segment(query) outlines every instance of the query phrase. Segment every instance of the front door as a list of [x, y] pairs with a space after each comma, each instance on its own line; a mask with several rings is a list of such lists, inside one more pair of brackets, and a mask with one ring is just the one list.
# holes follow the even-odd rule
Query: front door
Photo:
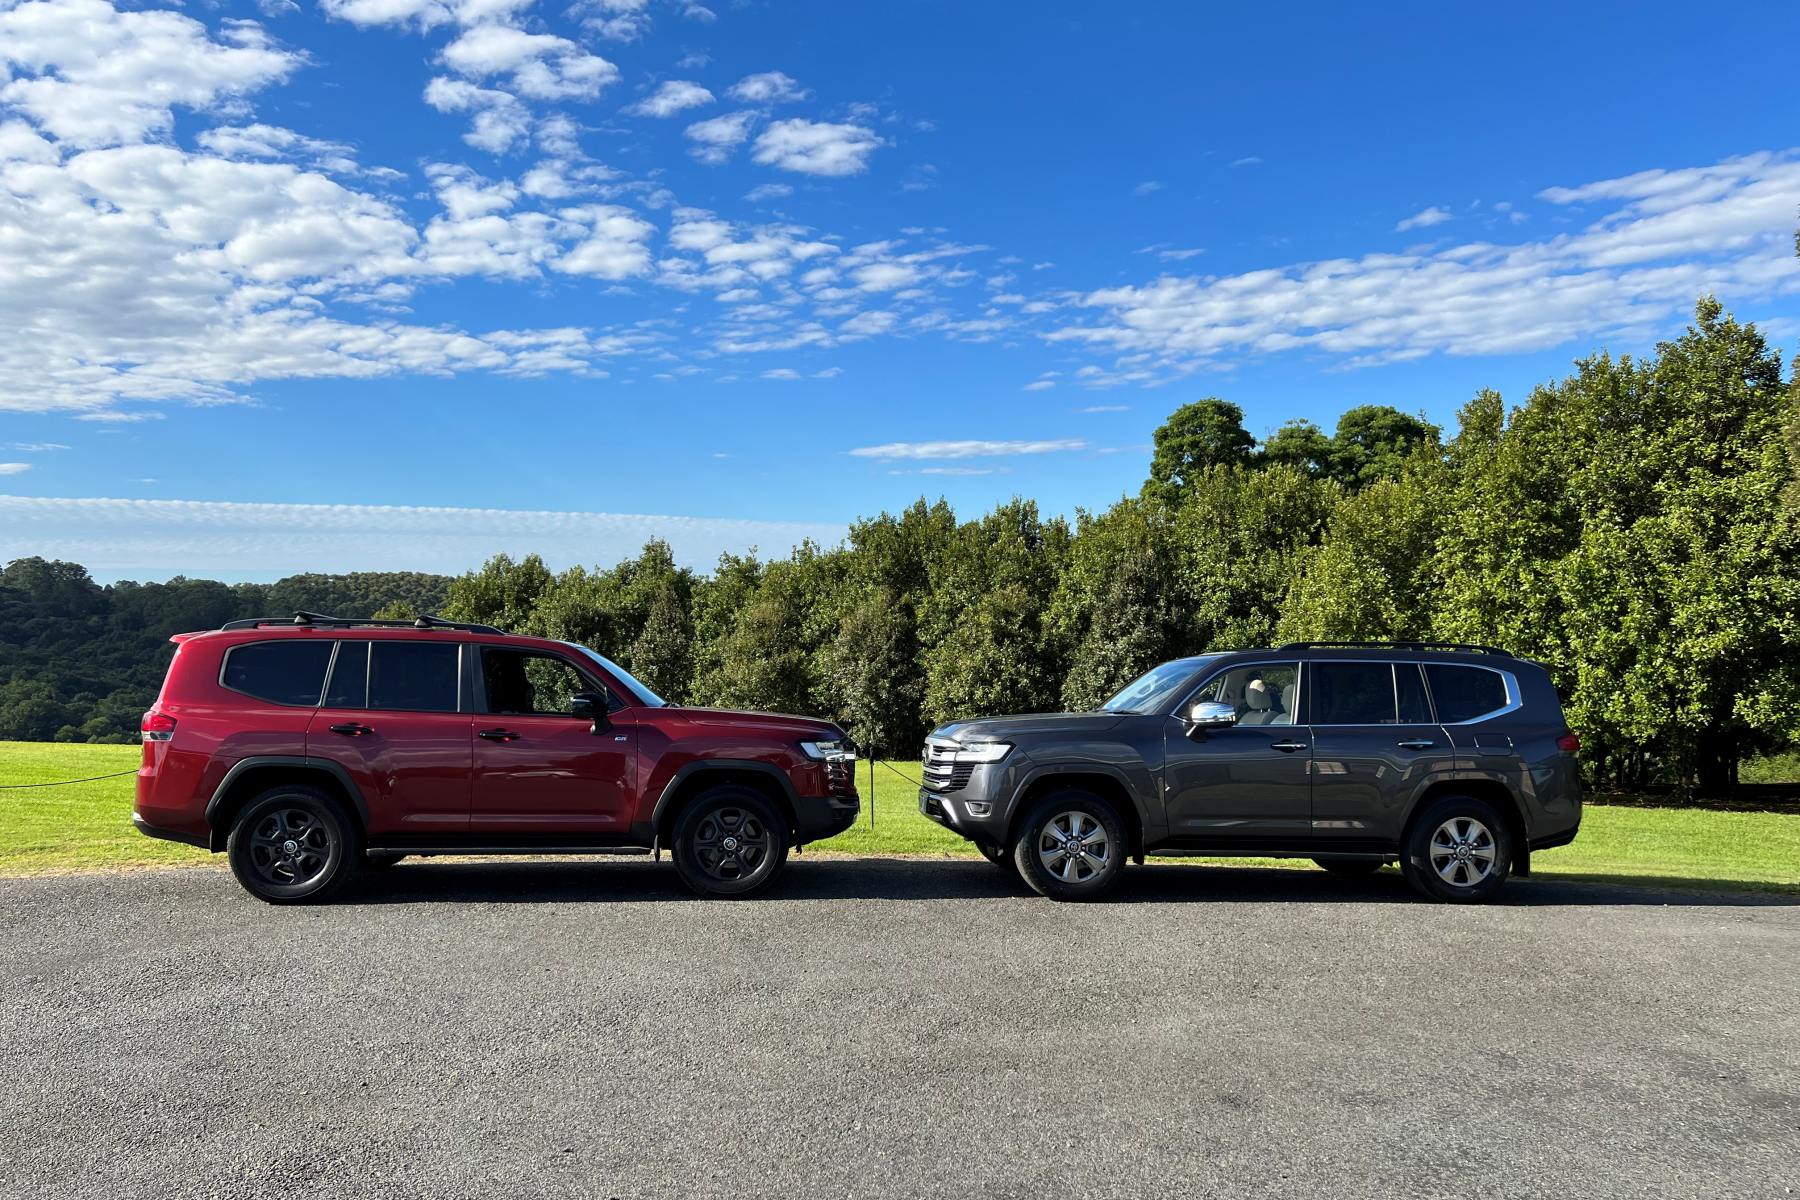
[[381, 837], [399, 837], [409, 833], [460, 833], [468, 828], [470, 797], [470, 712], [460, 710], [460, 645], [409, 633], [405, 638], [339, 641], [322, 705], [314, 714], [307, 731], [307, 754], [343, 764], [366, 798], [370, 809], [369, 834]]
[[1408, 798], [1415, 793], [1420, 780], [1452, 755], [1450, 738], [1432, 719], [1418, 664], [1369, 661], [1315, 662], [1307, 668], [1313, 750], [1313, 830], [1320, 841], [1343, 843], [1346, 850], [1359, 840], [1390, 845], [1398, 839]]
[[583, 833], [607, 837], [625, 835], [633, 816], [633, 725], [616, 719], [598, 721], [571, 714], [571, 699], [579, 692], [606, 692], [605, 686], [559, 654], [483, 645], [480, 649], [479, 707], [472, 730], [474, 768], [471, 833], [496, 837]]
[[1293, 661], [1279, 661], [1232, 668], [1213, 677], [1185, 705], [1204, 700], [1230, 703], [1238, 710], [1238, 725], [1221, 728], [1191, 730], [1180, 713], [1171, 718], [1165, 738], [1165, 802], [1172, 843], [1280, 841], [1308, 838], [1312, 817], [1308, 772], [1311, 755], [1309, 730], [1298, 722], [1299, 668]]

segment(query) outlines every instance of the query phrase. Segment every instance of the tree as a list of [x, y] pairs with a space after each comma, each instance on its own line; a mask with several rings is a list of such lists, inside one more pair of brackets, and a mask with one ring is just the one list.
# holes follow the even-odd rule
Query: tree
[[884, 588], [872, 591], [845, 616], [836, 636], [820, 655], [821, 696], [860, 747], [889, 751], [916, 745], [925, 731], [918, 715], [924, 684], [916, 669], [917, 639], [906, 605]]
[[688, 607], [673, 587], [666, 587], [651, 601], [641, 630], [625, 653], [625, 665], [631, 673], [664, 699], [679, 703], [685, 701], [693, 672], [693, 629]]
[[954, 718], [1038, 711], [1049, 708], [1054, 685], [1041, 656], [1040, 610], [1036, 599], [1024, 588], [1013, 584], [985, 594], [971, 606], [929, 659], [923, 708], [927, 722], [933, 726]]
[[1154, 433], [1154, 454], [1144, 494], [1178, 506], [1196, 477], [1214, 467], [1249, 465], [1256, 441], [1244, 428], [1241, 407], [1213, 396], [1178, 407]]
[[1076, 532], [1047, 617], [1050, 634], [1059, 647], [1056, 658], [1068, 662], [1060, 690], [1061, 706], [1072, 711], [1094, 708], [1147, 668], [1167, 657], [1175, 624], [1172, 606], [1173, 521], [1167, 509], [1158, 503], [1126, 499], [1099, 516], [1080, 512]]
[[449, 587], [444, 612], [449, 619], [494, 625], [502, 629], [523, 630], [531, 622], [539, 599], [551, 586], [553, 577], [539, 556], [533, 553], [516, 563], [507, 555], [501, 553], [489, 559], [481, 569], [458, 578]]
[[1322, 478], [1332, 474], [1335, 448], [1333, 440], [1311, 421], [1299, 419], [1286, 422], [1264, 443], [1259, 454], [1259, 461], [1266, 465], [1286, 466], [1300, 471], [1313, 478]]
[[1359, 488], [1384, 479], [1397, 479], [1420, 450], [1439, 446], [1440, 430], [1427, 422], [1384, 405], [1364, 405], [1349, 409], [1341, 415], [1331, 442], [1330, 461], [1331, 474], [1348, 487]]
[[1426, 464], [1396, 480], [1380, 480], [1342, 501], [1332, 514], [1322, 543], [1304, 557], [1302, 567], [1284, 602], [1275, 638], [1280, 641], [1333, 639], [1360, 640], [1420, 639], [1430, 636], [1437, 592], [1433, 558], [1442, 517], [1440, 498], [1444, 471]]

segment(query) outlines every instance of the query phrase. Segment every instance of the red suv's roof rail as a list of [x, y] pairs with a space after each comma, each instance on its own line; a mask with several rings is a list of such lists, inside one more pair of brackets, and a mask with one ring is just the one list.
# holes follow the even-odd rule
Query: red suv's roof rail
[[455, 622], [428, 615], [422, 615], [412, 620], [343, 618], [303, 611], [298, 611], [288, 618], [249, 618], [229, 621], [221, 626], [221, 630], [241, 630], [268, 627], [340, 628], [363, 627], [388, 628], [407, 628], [425, 631], [436, 629], [454, 630], [500, 636], [505, 636], [505, 631], [487, 624]]

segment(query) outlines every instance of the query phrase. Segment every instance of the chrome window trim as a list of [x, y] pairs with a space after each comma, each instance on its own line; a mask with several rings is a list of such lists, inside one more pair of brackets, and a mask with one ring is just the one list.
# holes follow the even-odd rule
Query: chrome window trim
[[1487, 671], [1500, 676], [1506, 690], [1507, 702], [1498, 708], [1465, 720], [1454, 722], [1437, 722], [1447, 728], [1463, 727], [1482, 723], [1520, 710], [1524, 707], [1519, 682], [1515, 674], [1503, 669], [1482, 664], [1455, 662], [1438, 662], [1434, 663], [1421, 663], [1426, 689], [1431, 700], [1434, 716], [1438, 711], [1438, 705], [1431, 684], [1429, 668], [1435, 666]]

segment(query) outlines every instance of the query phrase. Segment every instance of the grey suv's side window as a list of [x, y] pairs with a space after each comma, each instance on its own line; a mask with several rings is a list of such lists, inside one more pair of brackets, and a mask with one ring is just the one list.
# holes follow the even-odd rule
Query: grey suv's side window
[[1309, 667], [1311, 707], [1310, 723], [1316, 725], [1369, 725], [1398, 723], [1393, 663], [1384, 662], [1339, 661], [1311, 663]]
[[1213, 677], [1189, 702], [1214, 701], [1229, 703], [1236, 707], [1239, 725], [1292, 725], [1296, 723], [1299, 691], [1299, 668], [1296, 662], [1254, 664], [1226, 670]]
[[1513, 700], [1505, 677], [1501, 672], [1479, 667], [1429, 663], [1425, 668], [1440, 720], [1449, 724], [1463, 723], [1491, 715], [1509, 707]]

